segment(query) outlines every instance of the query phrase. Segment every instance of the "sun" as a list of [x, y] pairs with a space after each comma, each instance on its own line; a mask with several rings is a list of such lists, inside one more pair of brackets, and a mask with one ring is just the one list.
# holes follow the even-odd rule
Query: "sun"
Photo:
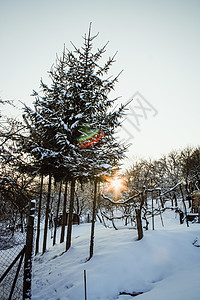
[[110, 188], [112, 188], [116, 190], [120, 190], [122, 188], [123, 184], [123, 180], [117, 177], [116, 177], [110, 180]]
[[113, 192], [114, 194], [115, 199], [117, 199], [120, 193], [123, 191], [127, 190], [126, 183], [125, 184], [126, 178], [126, 177], [121, 178], [115, 173], [113, 177], [107, 177], [105, 178], [108, 183], [107, 190], [107, 192]]

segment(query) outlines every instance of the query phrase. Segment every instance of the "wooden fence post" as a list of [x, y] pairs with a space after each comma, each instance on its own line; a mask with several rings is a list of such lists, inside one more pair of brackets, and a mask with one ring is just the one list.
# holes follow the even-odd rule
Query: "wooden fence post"
[[24, 264], [24, 272], [23, 291], [23, 300], [27, 299], [31, 299], [31, 285], [32, 269], [32, 265], [33, 245], [33, 240], [34, 222], [35, 204], [35, 200], [32, 200], [30, 204], [30, 211], [28, 221], [26, 237], [25, 259]]

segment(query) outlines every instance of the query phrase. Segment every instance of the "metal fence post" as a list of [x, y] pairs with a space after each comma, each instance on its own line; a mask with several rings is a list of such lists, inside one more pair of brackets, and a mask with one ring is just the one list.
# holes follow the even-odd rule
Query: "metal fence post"
[[25, 255], [24, 268], [24, 273], [23, 292], [23, 300], [27, 299], [31, 299], [31, 285], [32, 269], [32, 265], [33, 245], [33, 240], [34, 222], [35, 204], [35, 200], [31, 200], [30, 207], [30, 211], [29, 215], [27, 228], [26, 243]]

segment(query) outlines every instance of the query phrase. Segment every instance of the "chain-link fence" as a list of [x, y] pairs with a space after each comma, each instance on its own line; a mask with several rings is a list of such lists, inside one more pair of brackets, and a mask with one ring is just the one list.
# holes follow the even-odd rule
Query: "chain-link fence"
[[23, 265], [24, 257], [24, 252], [26, 240], [26, 233], [24, 229], [19, 216], [19, 218], [15, 218], [15, 222], [12, 222], [12, 220], [0, 220], [0, 299], [3, 300], [9, 300], [7, 299], [18, 300], [23, 299], [23, 277], [24, 269]]

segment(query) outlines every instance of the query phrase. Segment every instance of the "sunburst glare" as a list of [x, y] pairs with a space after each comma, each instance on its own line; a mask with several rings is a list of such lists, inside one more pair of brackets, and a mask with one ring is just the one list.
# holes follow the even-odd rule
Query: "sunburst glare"
[[113, 192], [115, 200], [119, 197], [119, 194], [123, 191], [127, 190], [126, 181], [126, 177], [120, 177], [115, 173], [113, 177], [110, 177], [106, 176], [105, 178], [108, 183], [108, 185], [106, 191], [109, 192]]

